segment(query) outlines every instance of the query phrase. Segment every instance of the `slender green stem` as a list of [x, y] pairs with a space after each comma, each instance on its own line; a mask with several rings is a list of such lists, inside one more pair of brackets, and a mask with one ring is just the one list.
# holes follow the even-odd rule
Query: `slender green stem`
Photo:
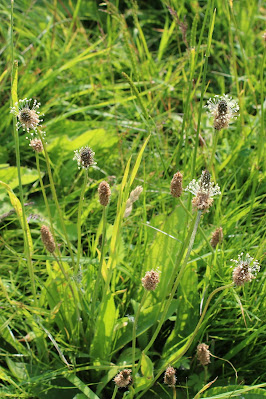
[[112, 397], [111, 399], [115, 399], [116, 398], [117, 390], [118, 392], [118, 388], [115, 384], [115, 386]]
[[208, 167], [209, 171], [212, 171], [212, 174], [215, 181], [216, 181], [215, 174], [215, 155], [218, 141], [219, 133], [219, 132], [214, 130], [213, 139], [212, 147], [212, 151], [210, 161], [210, 163]]
[[172, 387], [173, 391], [173, 399], [176, 399], [176, 387], [174, 386]]
[[146, 300], [148, 292], [146, 289], [142, 297], [141, 302], [138, 307], [134, 321], [133, 325], [132, 338], [132, 376], [134, 382], [135, 380], [135, 359], [136, 341], [136, 334], [138, 321], [140, 314], [142, 308]]
[[[24, 250], [27, 261], [31, 285], [31, 288], [35, 303], [37, 302], [35, 281], [34, 270], [31, 257], [32, 256], [29, 243], [27, 231], [27, 224], [24, 203], [24, 197], [22, 183], [20, 158], [19, 137], [16, 123], [17, 121], [15, 116], [13, 116], [13, 132], [15, 144], [16, 161], [18, 177], [19, 187], [19, 193], [22, 210], [22, 227], [24, 239]], [[13, 18], [14, 8], [13, 9], [14, 4], [13, 0], [11, 0], [11, 64], [12, 62], [11, 70], [11, 90], [13, 90], [13, 86], [14, 74], [18, 67], [18, 62], [14, 60], [14, 38], [13, 40], [14, 31], [13, 33], [14, 22]], [[11, 105], [14, 106], [12, 96], [11, 92]]]
[[81, 228], [82, 222], [81, 224], [82, 210], [83, 204], [85, 191], [86, 189], [88, 178], [88, 170], [86, 167], [84, 177], [84, 181], [80, 196], [78, 211], [77, 229], [78, 241], [77, 256], [77, 260], [75, 269], [75, 273], [77, 273], [79, 269], [79, 264], [82, 250], [81, 247]]
[[55, 240], [55, 232], [54, 230], [52, 217], [50, 207], [47, 198], [43, 182], [41, 174], [40, 165], [39, 155], [36, 151], [35, 155], [36, 157], [36, 164], [39, 177], [40, 184], [42, 193], [49, 219], [51, 231], [54, 238]]
[[53, 179], [50, 164], [49, 156], [48, 154], [45, 140], [44, 140], [41, 132], [38, 128], [38, 135], [41, 141], [42, 141], [45, 157], [47, 168], [50, 184], [51, 189], [52, 193], [60, 220], [61, 224], [68, 247], [72, 262], [74, 268], [74, 256], [70, 241], [67, 232], [63, 216], [63, 214], [60, 207], [57, 196]]
[[100, 262], [98, 270], [97, 275], [95, 286], [92, 295], [91, 319], [93, 326], [94, 320], [94, 316], [96, 300], [97, 300], [100, 282], [101, 280], [102, 268], [104, 257], [105, 244], [106, 230], [107, 215], [107, 211], [105, 206], [103, 206], [102, 225], [102, 234], [101, 253]]
[[[187, 351], [191, 345], [194, 339], [200, 328], [203, 321], [211, 300], [212, 300], [213, 296], [220, 291], [225, 290], [231, 288], [234, 284], [232, 283], [225, 286], [219, 287], [212, 292], [207, 300], [207, 301], [202, 314], [198, 323], [194, 331], [186, 344], [181, 351], [179, 351], [175, 358], [171, 359], [171, 363], [173, 364], [177, 362]], [[137, 398], [138, 399], [140, 399], [150, 388], [159, 378], [164, 371], [166, 366], [168, 366], [166, 362], [161, 368], [153, 380]]]
[[[188, 244], [188, 247], [185, 259], [181, 267], [177, 277], [170, 293], [170, 295], [166, 303], [163, 311], [160, 317], [160, 320], [156, 329], [153, 335], [148, 344], [143, 351], [144, 354], [146, 354], [150, 348], [152, 346], [160, 331], [171, 303], [179, 283], [181, 279], [183, 274], [189, 257], [193, 246], [198, 226], [200, 221], [201, 211], [198, 211], [195, 222], [193, 226], [193, 232], [189, 231], [188, 236], [181, 251], [181, 256], [183, 256], [186, 247]], [[173, 274], [169, 285], [172, 284], [173, 279], [177, 273]], [[177, 265], [175, 269], [179, 266], [179, 259], [182, 259], [179, 254]], [[140, 361], [137, 367], [137, 372], [140, 367]], [[187, 243], [189, 239], [189, 244]]]

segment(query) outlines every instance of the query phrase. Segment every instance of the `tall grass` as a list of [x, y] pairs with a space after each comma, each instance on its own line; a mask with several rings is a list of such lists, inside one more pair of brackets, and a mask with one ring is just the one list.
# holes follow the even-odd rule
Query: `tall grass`
[[[92, 399], [123, 398], [227, 398], [241, 395], [247, 399], [265, 397], [265, 274], [263, 267], [255, 279], [240, 288], [232, 283], [232, 262], [241, 252], [248, 253], [262, 264], [265, 239], [263, 146], [264, 120], [264, 83], [265, 43], [263, 39], [262, 2], [209, 0], [205, 2], [180, 0], [145, 2], [139, 1], [71, 2], [57, 1], [3, 0], [0, 6], [1, 60], [0, 82], [2, 91], [0, 160], [1, 236], [0, 391], [2, 397]], [[207, 167], [221, 191], [207, 213], [191, 208], [192, 195], [185, 190], [179, 199], [170, 195], [171, 178], [178, 170], [182, 172], [184, 188]], [[18, 99], [33, 97], [41, 102], [44, 122], [37, 132], [45, 151], [35, 155], [22, 129], [16, 130], [16, 117], [9, 112]], [[229, 93], [240, 105], [239, 118], [227, 128], [215, 133], [204, 105], [210, 97]], [[97, 164], [84, 171], [73, 161], [74, 151], [86, 145], [93, 149]], [[159, 272], [160, 282], [154, 291], [145, 291], [141, 280], [150, 269]], [[41, 225], [49, 226], [56, 244], [55, 251], [46, 251], [40, 236]], [[111, 200], [107, 207], [100, 206], [97, 189], [102, 180], [111, 185]], [[196, 346], [203, 342], [210, 346], [211, 363], [203, 366], [197, 361]], [[131, 370], [132, 381], [126, 388], [118, 388], [115, 377], [122, 369]], [[169, 364], [176, 369], [177, 382], [173, 388], [164, 383], [164, 373]], [[224, 239], [214, 249], [210, 243], [211, 234], [218, 227], [223, 227]], [[129, 202], [130, 194], [140, 184], [144, 189], [135, 203]], [[131, 212], [125, 218], [125, 210], [132, 206]]]

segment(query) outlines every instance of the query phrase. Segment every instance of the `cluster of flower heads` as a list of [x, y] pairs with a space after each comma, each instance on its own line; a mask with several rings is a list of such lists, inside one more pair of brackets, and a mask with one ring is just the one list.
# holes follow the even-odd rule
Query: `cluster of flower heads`
[[221, 194], [220, 188], [217, 183], [216, 186], [210, 179], [210, 174], [206, 169], [202, 174], [199, 180], [197, 181], [194, 179], [191, 181], [185, 190], [191, 192], [195, 196], [192, 201], [193, 207], [199, 210], [207, 212], [209, 207], [213, 204], [213, 197]]
[[260, 267], [258, 261], [256, 260], [247, 253], [244, 258], [243, 253], [239, 254], [237, 260], [232, 259], [230, 260], [236, 264], [236, 265], [233, 271], [233, 276], [232, 274], [233, 281], [237, 286], [241, 286], [255, 278], [260, 269]]
[[219, 130], [223, 129], [228, 127], [231, 120], [236, 118], [238, 116], [237, 113], [239, 109], [237, 102], [227, 95], [221, 95], [223, 96], [216, 95], [213, 99], [209, 99], [206, 106], [213, 117], [213, 125], [214, 129]]

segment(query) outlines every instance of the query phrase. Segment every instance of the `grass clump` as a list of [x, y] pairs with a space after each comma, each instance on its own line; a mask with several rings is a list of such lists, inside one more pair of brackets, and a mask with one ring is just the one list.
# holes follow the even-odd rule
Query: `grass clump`
[[2, 250], [0, 284], [1, 306], [1, 331], [0, 384], [2, 397], [37, 399], [63, 397], [68, 399], [99, 398], [214, 398], [244, 395], [246, 399], [265, 396], [264, 292], [263, 248], [265, 241], [263, 146], [264, 140], [264, 95], [263, 72], [265, 54], [260, 3], [213, 0], [202, 1], [157, 1], [153, 3], [130, 1], [83, 2], [4, 0], [0, 5], [2, 56], [0, 79], [2, 91], [0, 160], [1, 230]]

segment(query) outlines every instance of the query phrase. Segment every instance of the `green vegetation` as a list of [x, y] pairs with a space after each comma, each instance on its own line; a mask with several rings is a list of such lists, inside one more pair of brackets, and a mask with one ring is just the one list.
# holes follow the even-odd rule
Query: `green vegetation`
[[[265, 172], [263, 168], [264, 130], [264, 85], [265, 43], [263, 5], [262, 0], [157, 0], [153, 1], [41, 0], [2, 0], [0, 6], [1, 67], [0, 72], [1, 97], [0, 188], [1, 209], [0, 338], [0, 397], [38, 399], [181, 398], [233, 398], [258, 399], [265, 397], [266, 375], [265, 330], [265, 273], [263, 267], [263, 254], [265, 243]], [[219, 185], [222, 194], [215, 196], [207, 212], [192, 207], [193, 194], [184, 190], [179, 199], [170, 195], [170, 184], [176, 171], [182, 172], [184, 189], [193, 179], [199, 179], [205, 169], [209, 170], [213, 182]], [[9, 111], [18, 99], [31, 98], [41, 102], [40, 113], [44, 115], [34, 134], [41, 142], [45, 150], [37, 154], [30, 145], [30, 134], [16, 127], [17, 117]], [[211, 97], [227, 94], [239, 104], [239, 116], [220, 131], [213, 128], [213, 117], [204, 106]], [[262, 268], [255, 278], [239, 287], [232, 282], [233, 261], [242, 252], [258, 260]], [[96, 164], [85, 169], [78, 169], [73, 152], [87, 145], [93, 150]], [[159, 272], [160, 282], [153, 291], [145, 290], [142, 283], [145, 273], [152, 270]], [[110, 203], [106, 207], [99, 204], [98, 185], [107, 180], [111, 189]], [[131, 370], [132, 384], [119, 389], [113, 378], [123, 369]], [[202, 343], [209, 345], [211, 363], [202, 366], [196, 356], [197, 346]], [[176, 387], [169, 387], [164, 373], [168, 366], [175, 367]], [[224, 238], [215, 248], [210, 243], [212, 233], [222, 226]], [[41, 226], [48, 226], [52, 234], [48, 243], [41, 236]], [[143, 189], [133, 204], [130, 192], [140, 185]]]

